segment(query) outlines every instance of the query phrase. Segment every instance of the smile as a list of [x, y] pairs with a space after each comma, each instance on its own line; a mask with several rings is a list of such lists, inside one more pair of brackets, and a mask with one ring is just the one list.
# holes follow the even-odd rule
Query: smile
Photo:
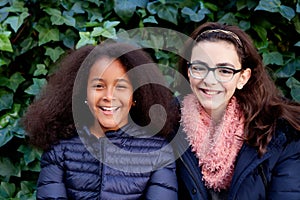
[[115, 106], [113, 107], [99, 107], [101, 110], [106, 111], [112, 112], [117, 110], [120, 108]]
[[208, 95], [216, 95], [221, 93], [221, 91], [211, 90], [205, 89], [201, 89], [200, 87], [200, 90], [204, 93]]

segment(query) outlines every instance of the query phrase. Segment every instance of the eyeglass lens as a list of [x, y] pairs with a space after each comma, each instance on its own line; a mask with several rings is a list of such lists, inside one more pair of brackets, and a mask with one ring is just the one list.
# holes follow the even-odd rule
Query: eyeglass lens
[[209, 72], [209, 71], [213, 71], [214, 73], [215, 78], [219, 81], [223, 82], [226, 81], [230, 81], [234, 75], [234, 70], [228, 67], [223, 67], [225, 66], [214, 68], [210, 68], [204, 64], [200, 63], [192, 63], [194, 64], [190, 64], [190, 71], [193, 77], [194, 76], [196, 78], [203, 79], [206, 77]]

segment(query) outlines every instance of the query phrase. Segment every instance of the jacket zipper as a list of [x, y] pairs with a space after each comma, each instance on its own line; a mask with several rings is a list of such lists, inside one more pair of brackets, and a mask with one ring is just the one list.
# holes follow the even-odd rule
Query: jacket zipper
[[[191, 170], [188, 166], [184, 161], [180, 155], [179, 157], [180, 159], [183, 164], [187, 170], [190, 175], [190, 176], [193, 180], [199, 190], [199, 191], [201, 195], [201, 191], [202, 192], [204, 191], [202, 190], [200, 185], [199, 184], [196, 180], [194, 176], [193, 175], [192, 171]], [[202, 194], [202, 196], [205, 196], [203, 193]]]
[[100, 152], [99, 167], [100, 184], [99, 193], [99, 199], [101, 199], [102, 190], [102, 186], [101, 182], [102, 184], [103, 175], [103, 171], [104, 165], [103, 167], [104, 155], [105, 155], [104, 152], [104, 144], [105, 144], [103, 139], [100, 138], [100, 145], [99, 143], [100, 147]]

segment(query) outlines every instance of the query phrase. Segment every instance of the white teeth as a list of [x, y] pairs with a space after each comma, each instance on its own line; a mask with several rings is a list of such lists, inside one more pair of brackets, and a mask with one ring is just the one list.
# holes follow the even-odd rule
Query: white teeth
[[206, 94], [213, 95], [218, 94], [218, 92], [214, 91], [205, 91]]
[[202, 91], [206, 94], [210, 95], [214, 95], [219, 94], [219, 91], [208, 90], [202, 89]]
[[105, 111], [112, 111], [117, 109], [117, 107], [100, 107]]

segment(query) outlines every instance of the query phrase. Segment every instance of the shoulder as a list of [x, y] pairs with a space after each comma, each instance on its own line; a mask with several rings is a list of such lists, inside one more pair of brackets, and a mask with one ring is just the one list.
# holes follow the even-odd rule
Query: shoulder
[[84, 146], [79, 137], [80, 136], [75, 136], [68, 139], [65, 139], [61, 140], [55, 144], [51, 146], [50, 151], [62, 152], [63, 151], [70, 151], [74, 150], [74, 152], [77, 148], [77, 150], [82, 148], [79, 148]]
[[[147, 171], [156, 170], [160, 168], [168, 167], [175, 168], [175, 159], [172, 147], [164, 137], [153, 135], [149, 135], [147, 131], [143, 127], [139, 127], [134, 125], [129, 128], [123, 131], [126, 132], [119, 137], [110, 140], [116, 145], [108, 145], [106, 151], [111, 153], [117, 156], [121, 155], [124, 162], [131, 161], [127, 164], [133, 169], [129, 169], [137, 171], [140, 170]], [[142, 169], [135, 169], [141, 166], [145, 167]], [[121, 148], [115, 148], [119, 146]], [[112, 162], [116, 162], [114, 159]]]
[[45, 163], [54, 162], [58, 164], [63, 162], [66, 160], [71, 158], [74, 159], [84, 154], [84, 152], [88, 152], [84, 145], [79, 137], [80, 136], [75, 136], [69, 139], [60, 140], [57, 144], [52, 145], [49, 149], [43, 152], [42, 159], [42, 164]]
[[289, 122], [284, 119], [279, 119], [277, 122], [276, 131], [275, 136], [280, 137], [282, 135], [284, 135], [287, 143], [296, 142], [300, 140], [300, 131], [295, 129]]
[[125, 131], [127, 133], [122, 135], [122, 138], [126, 140], [130, 146], [135, 147], [139, 148], [137, 149], [142, 149], [151, 151], [163, 148], [163, 147], [168, 146], [168, 140], [164, 137], [156, 134], [156, 131], [146, 127], [141, 127], [134, 124], [130, 124]]
[[298, 159], [300, 155], [300, 148], [299, 131], [298, 131], [285, 120], [281, 119], [279, 120], [278, 120], [274, 136], [268, 146], [270, 152], [272, 156], [271, 156], [273, 165], [275, 165], [275, 163], [280, 163], [282, 164], [277, 166], [284, 166], [284, 165], [288, 166], [290, 165]]

